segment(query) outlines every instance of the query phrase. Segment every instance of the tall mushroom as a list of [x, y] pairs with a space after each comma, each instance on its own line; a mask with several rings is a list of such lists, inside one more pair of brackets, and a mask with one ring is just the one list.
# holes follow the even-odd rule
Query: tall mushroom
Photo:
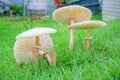
[[80, 22], [70, 25], [70, 28], [77, 29], [86, 29], [86, 34], [87, 32], [86, 39], [86, 45], [85, 43], [86, 49], [89, 49], [90, 45], [90, 40], [91, 38], [90, 33], [90, 29], [103, 27], [106, 26], [106, 23], [105, 23], [101, 21], [84, 21]]
[[[88, 20], [90, 19], [92, 14], [90, 10], [87, 8], [80, 6], [74, 5], [72, 6], [67, 6], [57, 9], [53, 12], [53, 18], [56, 22], [67, 25], [70, 25], [77, 22]], [[71, 49], [73, 49], [74, 39], [74, 32], [73, 28], [70, 28], [70, 38], [69, 49], [73, 50]]]
[[[51, 34], [56, 32], [56, 30], [51, 28], [34, 28], [32, 29], [31, 29], [20, 34], [16, 37], [17, 39], [16, 43], [15, 41], [14, 50], [14, 55], [16, 59], [16, 61], [20, 64], [27, 62], [27, 61], [33, 59], [34, 57], [35, 67], [36, 68], [37, 68], [38, 62], [38, 56], [41, 55], [46, 58], [48, 59], [48, 61], [50, 64], [53, 63], [55, 64], [56, 60], [56, 53], [54, 52], [51, 57], [49, 54], [46, 53], [49, 53], [52, 49], [53, 51], [53, 44], [52, 40], [48, 34]], [[53, 57], [55, 58], [52, 58]]]

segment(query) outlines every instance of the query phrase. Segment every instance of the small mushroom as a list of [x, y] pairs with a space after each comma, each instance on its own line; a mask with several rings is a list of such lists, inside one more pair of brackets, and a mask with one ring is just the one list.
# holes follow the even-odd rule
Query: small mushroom
[[[80, 6], [74, 5], [72, 6], [67, 6], [57, 9], [53, 12], [53, 19], [57, 22], [62, 24], [69, 25], [82, 21], [89, 20], [90, 19], [92, 15], [91, 11], [87, 8]], [[73, 44], [74, 40], [74, 32], [73, 28], [70, 28], [70, 40], [69, 49], [72, 50], [73, 48], [73, 46], [74, 42]]]
[[[14, 55], [16, 59], [19, 64], [22, 63], [24, 63], [29, 60], [33, 58], [34, 58], [35, 66], [36, 69], [38, 65], [38, 56], [41, 55], [46, 58], [47, 58], [49, 63], [51, 64], [52, 63], [51, 61], [53, 61], [54, 64], [56, 62], [55, 59], [57, 58], [54, 58], [54, 60], [54, 62], [52, 58], [48, 53], [47, 55], [48, 51], [49, 51], [53, 49], [53, 45], [52, 40], [48, 34], [51, 34], [56, 32], [56, 30], [51, 28], [35, 28], [31, 29], [27, 31], [23, 32], [16, 37], [17, 39], [17, 40], [14, 46]], [[55, 52], [54, 53], [52, 56], [57, 57], [55, 56]], [[48, 56], [45, 56], [46, 55]]]
[[86, 39], [86, 46], [85, 44], [87, 50], [88, 48], [89, 50], [90, 44], [90, 40], [91, 38], [90, 33], [90, 29], [99, 28], [106, 26], [106, 23], [101, 21], [83, 21], [81, 22], [80, 22], [70, 25], [70, 28], [77, 29], [87, 29], [86, 34], [87, 32]]

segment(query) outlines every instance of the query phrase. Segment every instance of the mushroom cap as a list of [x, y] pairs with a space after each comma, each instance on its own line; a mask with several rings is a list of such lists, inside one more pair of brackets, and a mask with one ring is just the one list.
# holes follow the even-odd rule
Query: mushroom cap
[[101, 21], [83, 21], [81, 22], [75, 23], [70, 25], [70, 28], [77, 29], [79, 29], [84, 28], [82, 29], [91, 28], [98, 28], [106, 26], [106, 23]]
[[56, 32], [56, 29], [48, 28], [35, 28], [31, 29], [21, 33], [16, 37], [17, 39], [22, 38], [34, 37], [39, 36], [51, 34]]
[[69, 25], [70, 23], [70, 18], [74, 18], [75, 20], [74, 21], [75, 23], [78, 22], [86, 20], [89, 20], [91, 18], [92, 14], [90, 10], [89, 9], [82, 6], [74, 5], [70, 6], [67, 6], [57, 9], [53, 12], [53, 19], [57, 22], [63, 24]]
[[[17, 39], [14, 45], [14, 56], [18, 64], [26, 63], [27, 62], [35, 58], [34, 57], [34, 56], [32, 52], [32, 48], [34, 47], [35, 43], [35, 38], [23, 38], [21, 39]], [[52, 49], [53, 51], [53, 43], [51, 37], [48, 35], [43, 35], [45, 36], [40, 36], [41, 39], [39, 43], [41, 44], [40, 49], [49, 53]]]

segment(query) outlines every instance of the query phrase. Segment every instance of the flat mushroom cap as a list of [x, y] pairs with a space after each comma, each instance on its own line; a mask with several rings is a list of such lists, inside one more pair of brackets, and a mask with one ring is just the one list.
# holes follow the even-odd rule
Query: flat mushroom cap
[[31, 29], [27, 31], [23, 32], [16, 37], [17, 39], [22, 38], [34, 37], [39, 36], [51, 34], [56, 32], [56, 30], [51, 28], [34, 28], [32, 29]]
[[[18, 64], [26, 63], [27, 62], [34, 59], [34, 56], [32, 52], [32, 49], [35, 45], [35, 38], [23, 38], [21, 39], [17, 39], [14, 45], [14, 56]], [[40, 49], [49, 53], [50, 52], [53, 50], [53, 43], [51, 37], [48, 35], [43, 35], [45, 36], [40, 36], [41, 41], [40, 39], [39, 43], [41, 44]]]
[[83, 21], [81, 22], [75, 23], [70, 25], [70, 28], [76, 29], [80, 29], [93, 28], [98, 28], [106, 26], [106, 23], [101, 21]]
[[92, 14], [90, 10], [89, 9], [82, 6], [72, 5], [74, 6], [67, 6], [57, 9], [53, 12], [53, 19], [57, 22], [63, 24], [69, 25], [70, 23], [70, 18], [74, 18], [76, 20], [74, 21], [75, 23], [78, 22], [86, 20], [89, 20], [91, 18]]

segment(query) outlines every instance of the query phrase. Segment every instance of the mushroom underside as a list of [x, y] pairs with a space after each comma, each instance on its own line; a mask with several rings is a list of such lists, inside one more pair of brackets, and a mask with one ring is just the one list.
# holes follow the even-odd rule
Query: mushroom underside
[[[32, 54], [32, 50], [35, 45], [35, 38], [23, 38], [25, 39], [21, 38], [23, 39], [17, 39], [14, 45], [14, 56], [18, 64], [24, 63], [28, 62], [28, 61], [33, 59], [34, 57], [33, 52]], [[53, 49], [53, 43], [51, 37], [48, 35], [43, 35], [45, 36], [40, 36], [40, 40], [39, 43], [41, 44], [40, 49], [41, 50], [48, 52], [48, 53], [52, 51]]]
[[82, 6], [79, 6], [76, 5], [72, 6], [67, 6], [57, 9], [53, 12], [53, 18], [56, 22], [67, 25], [70, 25], [71, 21], [70, 22], [70, 18], [75, 18], [74, 22], [76, 22], [74, 23], [86, 20], [89, 20], [91, 18], [92, 14], [90, 10], [89, 9]]

